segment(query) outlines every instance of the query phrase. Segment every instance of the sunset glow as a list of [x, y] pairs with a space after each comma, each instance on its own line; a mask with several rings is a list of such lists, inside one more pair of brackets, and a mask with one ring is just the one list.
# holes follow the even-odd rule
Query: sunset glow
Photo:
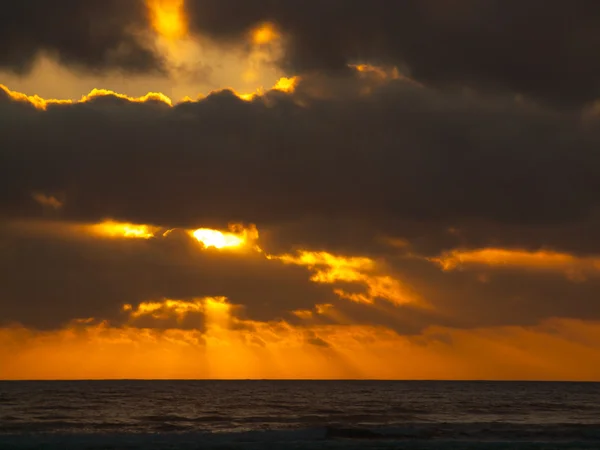
[[202, 243], [205, 248], [226, 249], [230, 248], [234, 249], [249, 245], [258, 238], [258, 232], [256, 227], [251, 226], [247, 229], [242, 225], [233, 224], [230, 228], [229, 232], [214, 230], [213, 229], [201, 228], [191, 231], [190, 232], [191, 236], [199, 242]]
[[257, 45], [264, 45], [269, 43], [280, 38], [280, 34], [272, 23], [265, 23], [254, 29], [251, 33], [252, 38], [252, 42]]
[[569, 254], [550, 251], [531, 251], [490, 248], [473, 250], [455, 250], [446, 253], [437, 258], [432, 258], [431, 261], [439, 265], [443, 270], [448, 271], [467, 268], [471, 266], [487, 266], [493, 268], [513, 269], [563, 273], [574, 280], [583, 279], [590, 274], [600, 275], [600, 257], [579, 257]]
[[[29, 95], [19, 92], [11, 90], [0, 83], [0, 90], [5, 92], [8, 96], [16, 101], [29, 103], [37, 109], [44, 111], [50, 106], [55, 105], [69, 105], [81, 103], [87, 103], [105, 97], [111, 97], [134, 103], [157, 102], [171, 107], [177, 104], [170, 98], [164, 94], [157, 92], [151, 92], [139, 97], [133, 97], [105, 89], [100, 89], [94, 88], [88, 94], [81, 96], [78, 100], [62, 99], [49, 99], [43, 98], [38, 95]], [[288, 93], [293, 93], [300, 79], [296, 77], [287, 78], [282, 76], [275, 84], [272, 88], [273, 90]], [[247, 93], [241, 93], [233, 92], [237, 97], [245, 101], [250, 101], [257, 97], [261, 97], [266, 91], [259, 87], [255, 92]], [[182, 98], [179, 103], [185, 103], [194, 101], [191, 97]], [[200, 96], [200, 101], [204, 97]]]
[[204, 300], [183, 301], [177, 300], [167, 299], [160, 302], [142, 302], [135, 308], [129, 304], [125, 304], [122, 309], [129, 312], [131, 318], [134, 319], [146, 316], [150, 316], [156, 319], [162, 319], [169, 318], [172, 314], [180, 320], [189, 313], [198, 313], [205, 311]]
[[121, 238], [144, 239], [149, 239], [154, 237], [159, 228], [146, 225], [141, 225], [126, 223], [122, 223], [111, 221], [106, 221], [89, 227], [92, 232], [101, 236]]
[[184, 11], [184, 0], [146, 0], [154, 30], [161, 36], [169, 40], [179, 39], [183, 37], [187, 34], [187, 26]]
[[28, 95], [10, 90], [5, 86], [0, 83], [0, 90], [2, 90], [14, 100], [28, 102], [36, 108], [42, 110], [46, 110], [51, 105], [65, 105], [90, 102], [95, 99], [103, 97], [113, 97], [135, 103], [142, 103], [152, 101], [160, 102], [172, 107], [172, 102], [170, 98], [160, 93], [150, 92], [143, 96], [139, 97], [131, 97], [108, 90], [104, 89], [93, 89], [89, 94], [82, 96], [78, 101], [55, 99], [44, 99], [37, 95]]
[[268, 256], [268, 258], [279, 260], [286, 264], [293, 264], [307, 267], [313, 273], [309, 279], [316, 283], [330, 284], [343, 283], [357, 283], [366, 287], [366, 291], [361, 293], [347, 291], [337, 287], [334, 292], [341, 297], [355, 302], [371, 304], [378, 298], [384, 299], [398, 305], [406, 303], [419, 303], [419, 300], [406, 289], [399, 280], [378, 270], [376, 262], [370, 258], [362, 257], [348, 257], [335, 255], [325, 252], [318, 252], [302, 251], [296, 256], [290, 255]]
[[0, 34], [0, 378], [273, 378], [600, 379], [600, 76], [600, 7], [585, 1], [547, 2], [541, 10], [494, 1], [491, 9], [471, 0], [388, 2], [291, 2], [287, 0], [125, 0], [19, 1], [2, 5], [7, 22]]
[[283, 77], [278, 80], [273, 89], [284, 92], [293, 92], [296, 86], [300, 80], [299, 77], [293, 77], [289, 78]]
[[[220, 327], [212, 328], [205, 334], [198, 330], [116, 328], [105, 324], [78, 326], [52, 332], [36, 332], [20, 328], [0, 329], [0, 360], [18, 351], [21, 356], [11, 364], [2, 366], [2, 377], [21, 379], [63, 379], [68, 376], [76, 379], [135, 378], [275, 378], [320, 378], [432, 379], [443, 369], [447, 379], [462, 379], [469, 377], [480, 379], [540, 379], [586, 379], [594, 374], [599, 362], [597, 341], [600, 336], [600, 324], [566, 320], [547, 322], [531, 329], [503, 328], [495, 331], [435, 329], [428, 330], [419, 340], [399, 336], [383, 328], [363, 326], [317, 326], [310, 328], [298, 328], [282, 323], [248, 324], [243, 328], [228, 331]], [[329, 348], [312, 345], [305, 339], [308, 331], [329, 343]], [[551, 330], [577, 334], [580, 340], [565, 339]], [[453, 344], [438, 339], [439, 334], [446, 334]], [[537, 354], [536, 360], [527, 360], [527, 353]], [[114, 371], [113, 361], [122, 361]], [[81, 355], [85, 355], [85, 364], [81, 364]], [[525, 369], [517, 369], [525, 363]]]

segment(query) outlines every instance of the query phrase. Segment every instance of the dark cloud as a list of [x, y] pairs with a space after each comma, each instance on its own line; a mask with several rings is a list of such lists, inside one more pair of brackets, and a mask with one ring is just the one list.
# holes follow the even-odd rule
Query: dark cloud
[[506, 265], [493, 268], [483, 265], [475, 269], [468, 269], [445, 272], [435, 265], [423, 260], [399, 257], [387, 259], [396, 274], [431, 304], [432, 311], [401, 312], [405, 321], [413, 320], [415, 325], [432, 324], [463, 328], [510, 325], [531, 326], [543, 319], [560, 317], [593, 320], [600, 318], [600, 303], [596, 300], [600, 287], [600, 272], [595, 273], [584, 281], [575, 281], [560, 271], [551, 272]]
[[159, 70], [161, 66], [160, 59], [150, 50], [142, 46], [134, 33], [148, 28], [147, 11], [143, 0], [133, 0], [124, 2], [119, 0], [67, 0], [56, 2], [41, 0], [10, 0], [2, 3], [1, 9], [2, 23], [0, 30], [0, 67], [22, 74], [29, 71], [37, 56], [44, 53], [56, 58], [59, 62], [76, 68], [94, 71], [117, 69], [133, 72], [146, 72]]
[[[207, 296], [226, 296], [235, 307], [233, 312], [238, 318], [259, 321], [286, 320], [293, 324], [356, 324], [385, 326], [403, 335], [417, 335], [432, 325], [466, 329], [479, 327], [512, 325], [525, 326], [533, 325], [544, 319], [557, 317], [600, 320], [600, 304], [596, 301], [600, 286], [600, 273], [583, 280], [572, 280], [564, 274], [507, 267], [499, 269], [482, 268], [444, 272], [437, 266], [421, 258], [401, 256], [386, 258], [384, 273], [395, 278], [408, 290], [427, 302], [427, 309], [411, 304], [395, 306], [383, 298], [376, 298], [373, 305], [353, 302], [336, 296], [332, 290], [342, 288], [348, 292], [365, 292], [361, 283], [316, 284], [309, 281], [310, 271], [303, 267], [286, 265], [257, 253], [245, 255], [215, 251], [204, 251], [183, 233], [173, 232], [166, 237], [147, 240], [101, 239], [75, 235], [67, 230], [61, 234], [53, 233], [46, 223], [36, 234], [30, 228], [13, 226], [2, 227], [0, 243], [0, 296], [1, 326], [15, 322], [41, 329], [57, 328], [76, 318], [106, 320], [115, 326], [129, 321], [129, 312], [121, 310], [124, 303], [132, 304], [134, 311], [140, 303], [171, 299], [189, 301]], [[174, 327], [204, 329], [202, 313], [191, 313], [179, 321], [172, 312], [159, 320], [146, 315], [134, 321], [132, 326], [158, 328]], [[312, 319], [302, 319], [292, 314], [296, 310], [312, 310]], [[326, 345], [321, 339], [308, 333], [305, 338], [314, 345]], [[320, 313], [319, 305], [330, 304], [334, 313]], [[252, 329], [253, 324], [239, 323], [236, 328]]]
[[291, 73], [315, 71], [341, 71], [350, 63], [358, 62], [396, 64], [416, 79], [433, 86], [467, 86], [487, 90], [515, 92], [559, 106], [575, 106], [597, 99], [600, 93], [600, 82], [597, 76], [600, 66], [596, 56], [600, 49], [600, 4], [594, 0], [575, 0], [564, 2], [541, 0], [409, 0], [391, 2], [387, 0], [260, 0], [249, 2], [245, 0], [187, 0], [187, 7], [192, 23], [198, 31], [226, 41], [240, 39], [251, 28], [262, 21], [274, 21], [288, 36], [287, 48], [282, 64]]
[[[394, 307], [378, 298], [375, 307], [337, 298], [331, 285], [311, 283], [307, 269], [269, 261], [258, 255], [248, 258], [199, 250], [184, 236], [144, 241], [120, 241], [30, 236], [4, 230], [0, 242], [0, 315], [5, 322], [19, 321], [34, 327], [54, 327], [79, 317], [107, 318], [116, 323], [125, 319], [120, 305], [169, 297], [183, 299], [206, 296], [226, 296], [244, 308], [240, 316], [256, 320], [294, 319], [291, 311], [329, 302], [354, 323], [383, 324], [405, 334], [416, 334], [430, 325], [465, 327], [514, 324], [527, 325], [548, 317], [599, 318], [596, 298], [600, 288], [596, 277], [577, 283], [560, 273], [544, 274], [521, 270], [492, 272], [485, 280], [474, 270], [446, 272], [421, 257], [457, 247], [507, 246], [534, 249], [548, 247], [579, 254], [600, 253], [600, 236], [597, 216], [600, 199], [599, 123], [595, 117], [535, 107], [511, 96], [489, 96], [423, 87], [402, 79], [383, 83], [352, 74], [307, 76], [292, 95], [274, 92], [246, 103], [227, 91], [172, 108], [160, 102], [136, 103], [108, 96], [73, 105], [49, 105], [45, 112], [3, 96], [0, 100], [0, 211], [5, 222], [52, 216], [65, 221], [97, 222], [105, 218], [170, 227], [224, 227], [229, 221], [255, 222], [262, 233], [261, 245], [270, 252], [289, 252], [299, 248], [372, 256], [387, 263], [393, 275], [432, 305], [430, 311], [409, 306]], [[33, 199], [33, 193], [61, 199], [62, 208], [50, 212]], [[333, 317], [321, 316], [317, 320], [333, 324]]]
[[[166, 298], [188, 301], [208, 296], [213, 297], [226, 296], [232, 304], [244, 306], [235, 313], [241, 317], [257, 320], [276, 320], [286, 317], [294, 308], [309, 308], [319, 301], [326, 303], [335, 299], [330, 288], [309, 282], [307, 273], [303, 268], [272, 263], [261, 256], [239, 255], [215, 251], [202, 251], [200, 245], [186, 236], [171, 236], [167, 238], [146, 240], [98, 239], [15, 230], [14, 226], [3, 226], [2, 230], [0, 264], [1, 281], [0, 286], [0, 325], [15, 322], [39, 328], [51, 328], [66, 324], [72, 319], [92, 317], [118, 324], [129, 318], [122, 310], [124, 303], [136, 306], [141, 302], [160, 301]], [[176, 321], [153, 321], [143, 318], [135, 323], [140, 325], [152, 323], [157, 327], [171, 325]], [[196, 315], [196, 326], [201, 327], [201, 322]], [[189, 320], [179, 326], [191, 325]]]
[[[600, 70], [597, 55], [600, 49], [600, 4], [594, 0], [549, 1], [543, 0], [408, 0], [394, 2], [380, 0], [185, 0], [188, 19], [192, 31], [209, 36], [217, 42], [231, 43], [237, 47], [247, 41], [247, 32], [262, 22], [275, 22], [285, 35], [285, 52], [279, 64], [291, 74], [348, 72], [347, 64], [359, 62], [394, 65], [418, 81], [437, 88], [467, 87], [490, 92], [519, 94], [554, 106], [571, 108], [594, 102], [600, 95], [600, 82], [596, 75]], [[43, 0], [10, 0], [2, 4], [3, 25], [0, 29], [0, 66], [18, 73], [26, 73], [39, 53], [44, 51], [67, 65], [94, 71], [121, 69], [137, 72], [157, 71], [161, 68], [160, 57], [141, 43], [135, 32], [148, 29], [148, 12], [143, 0], [122, 1], [116, 0], [65, 0], [57, 3]]]
[[[192, 228], [200, 226], [224, 227], [229, 221], [253, 222], [273, 236], [272, 244], [280, 250], [291, 244], [323, 244], [345, 251], [392, 248], [380, 238], [390, 236], [408, 239], [416, 251], [432, 254], [457, 246], [509, 245], [535, 249], [544, 246], [583, 253], [600, 251], [597, 219], [600, 185], [599, 125], [593, 120], [583, 122], [578, 114], [549, 112], [509, 98], [477, 96], [422, 88], [401, 80], [391, 81], [367, 95], [358, 95], [359, 88], [331, 98], [317, 98], [309, 77], [310, 95], [302, 82], [293, 96], [275, 92], [246, 103], [225, 90], [197, 103], [183, 103], [172, 109], [161, 103], [135, 103], [108, 97], [77, 105], [50, 105], [45, 112], [5, 99], [0, 101], [2, 146], [0, 203], [4, 217], [39, 216], [41, 206], [32, 200], [32, 193], [61, 196], [65, 205], [56, 213], [65, 219], [96, 221], [108, 217], [125, 221]], [[364, 80], [353, 79], [354, 86], [363, 86]], [[282, 230], [294, 228], [293, 237]]]

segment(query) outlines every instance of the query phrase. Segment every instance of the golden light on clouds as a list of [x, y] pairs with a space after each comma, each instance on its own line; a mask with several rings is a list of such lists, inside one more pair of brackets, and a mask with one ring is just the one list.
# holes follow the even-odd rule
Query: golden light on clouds
[[45, 99], [37, 95], [28, 95], [18, 92], [10, 90], [10, 89], [2, 84], [0, 84], [0, 90], [4, 91], [9, 97], [16, 101], [25, 102], [29, 103], [37, 109], [46, 110], [49, 104], [72, 104], [73, 102], [69, 100]]
[[[247, 55], [245, 64], [246, 68], [242, 75], [242, 79], [247, 83], [255, 83], [262, 78], [262, 74], [266, 71], [272, 71], [274, 64], [283, 54], [283, 47], [281, 39], [281, 34], [274, 24], [266, 22], [257, 26], [250, 31], [248, 40], [250, 45], [251, 50]], [[260, 85], [259, 89], [264, 88]]]
[[105, 220], [101, 222], [91, 224], [44, 220], [18, 220], [5, 224], [12, 229], [23, 233], [78, 238], [90, 237], [116, 239], [149, 239], [153, 238], [160, 239], [169, 237], [175, 230], [186, 234], [195, 241], [202, 245], [197, 248], [224, 250], [248, 250], [259, 253], [263, 252], [258, 244], [259, 232], [255, 224], [247, 224], [231, 223], [226, 231], [209, 228], [188, 229], [170, 228], [162, 226]]
[[272, 90], [276, 90], [289, 93], [294, 92], [295, 89], [300, 80], [298, 76], [292, 77], [283, 77], [278, 80], [274, 86]]
[[171, 99], [162, 93], [150, 92], [143, 96], [139, 97], [132, 97], [109, 90], [103, 89], [93, 89], [89, 94], [82, 96], [79, 100], [45, 99], [37, 95], [28, 95], [11, 90], [0, 83], [0, 90], [2, 90], [11, 98], [16, 101], [25, 102], [29, 103], [39, 110], [47, 110], [48, 106], [53, 105], [67, 105], [79, 103], [85, 103], [98, 98], [110, 96], [131, 102], [138, 103], [142, 103], [150, 101], [154, 101], [161, 102], [169, 106], [173, 105]]
[[115, 238], [149, 239], [155, 236], [155, 235], [161, 228], [148, 225], [143, 225], [127, 223], [122, 223], [108, 220], [98, 224], [90, 225], [88, 228], [92, 233], [101, 236]]
[[251, 39], [253, 44], [258, 45], [265, 45], [270, 43], [281, 38], [280, 34], [274, 24], [270, 23], [263, 23], [251, 31]]
[[[197, 101], [201, 101], [205, 96], [199, 95], [196, 100], [188, 96], [182, 98], [180, 102], [176, 103], [171, 98], [164, 94], [159, 92], [149, 92], [144, 95], [136, 97], [130, 96], [106, 89], [100, 89], [94, 88], [88, 94], [81, 96], [78, 100], [45, 98], [38, 95], [29, 95], [12, 90], [0, 83], [0, 90], [4, 91], [12, 100], [19, 102], [25, 102], [30, 104], [39, 110], [46, 111], [51, 105], [69, 105], [89, 102], [104, 97], [111, 97], [134, 103], [158, 102], [171, 107], [181, 103], [185, 103]], [[286, 93], [293, 93], [300, 80], [300, 77], [280, 77], [270, 89]], [[240, 93], [230, 89], [239, 99], [246, 101], [250, 101], [265, 94], [265, 90], [261, 88], [257, 88], [254, 92], [248, 93]], [[217, 93], [222, 91], [221, 88], [210, 93]]]
[[226, 297], [206, 297], [189, 300], [165, 299], [158, 301], [150, 301], [142, 302], [136, 306], [129, 304], [123, 305], [123, 311], [129, 315], [129, 324], [135, 324], [137, 319], [144, 318], [151, 318], [157, 320], [166, 321], [174, 317], [179, 324], [190, 315], [194, 314], [199, 316], [196, 328], [200, 328], [200, 315], [204, 320], [207, 330], [223, 329], [224, 330], [228, 329], [230, 323], [233, 318], [232, 313], [235, 307], [230, 304]]
[[304, 319], [309, 319], [313, 318], [313, 312], [310, 310], [294, 310], [296, 311], [292, 311], [292, 314], [299, 318]]
[[341, 288], [334, 289], [335, 293], [342, 298], [360, 303], [373, 304], [378, 297], [397, 305], [410, 303], [414, 304], [422, 304], [415, 294], [410, 292], [399, 280], [383, 272], [376, 262], [371, 258], [356, 256], [342, 256], [324, 252], [307, 251], [303, 250], [296, 255], [285, 254], [281, 255], [267, 255], [269, 259], [279, 260], [284, 263], [298, 265], [307, 267], [312, 273], [310, 280], [316, 283], [328, 284], [345, 283], [357, 283], [366, 287], [366, 292], [350, 292]]
[[[210, 327], [206, 330], [158, 329], [112, 326], [108, 323], [74, 322], [68, 327], [53, 331], [35, 331], [17, 327], [0, 329], [0, 378], [17, 379], [32, 379], [189, 378], [269, 378], [273, 379], [300, 378], [445, 379], [600, 380], [600, 322], [557, 319], [533, 327], [499, 327], [464, 330], [438, 327], [427, 330], [419, 337], [401, 336], [386, 328], [366, 325], [334, 325], [294, 326], [285, 322], [240, 322], [236, 328]], [[326, 345], [313, 345], [316, 339]]]
[[[40, 30], [35, 20], [10, 28], [0, 71], [0, 93], [9, 160], [0, 238], [5, 279], [0, 285], [0, 378], [223, 378], [600, 379], [600, 322], [595, 300], [600, 279], [600, 254], [579, 254], [584, 237], [591, 253], [595, 220], [587, 172], [543, 158], [542, 165], [565, 183], [578, 174], [586, 178], [574, 188], [581, 202], [548, 216], [548, 200], [560, 190], [523, 182], [519, 169], [502, 151], [507, 141], [518, 150], [553, 143], [552, 152], [589, 151], [599, 134], [589, 117], [600, 114], [600, 103], [584, 97], [597, 78], [584, 79], [574, 95], [568, 95], [568, 79], [554, 89], [519, 89], [530, 84], [505, 73], [491, 74], [483, 60], [429, 73], [444, 46], [429, 45], [418, 55], [404, 55], [386, 23], [355, 18], [361, 29], [331, 22], [326, 33], [316, 33], [302, 11], [281, 7], [286, 0], [268, 1], [228, 11], [226, 2], [199, 0], [121, 0], [135, 2], [139, 8], [77, 8], [71, 21], [53, 5], [49, 10], [64, 19], [65, 29]], [[534, 199], [529, 218], [542, 232], [532, 236], [532, 227], [514, 219], [522, 204], [474, 208], [482, 199], [498, 197], [496, 187], [474, 176], [464, 180], [468, 197], [441, 210], [435, 205], [447, 198], [411, 174], [416, 166], [423, 174], [438, 169], [440, 148], [452, 140], [465, 140], [501, 164], [494, 169], [515, 174], [524, 199]], [[366, 189], [354, 189], [338, 204], [318, 189], [344, 190], [344, 177], [327, 174], [335, 155], [338, 169], [365, 175]], [[398, 166], [409, 208], [394, 208], [393, 166]], [[265, 193], [265, 189], [294, 177], [290, 192]], [[415, 117], [398, 125], [385, 114], [393, 110]], [[461, 158], [453, 158], [449, 175], [466, 170]], [[507, 119], [509, 132], [499, 133], [493, 117]], [[226, 224], [226, 220], [257, 220], [261, 229], [252, 224]], [[520, 248], [501, 248], [519, 233]], [[254, 159], [249, 167], [233, 167], [250, 154]], [[145, 200], [127, 210], [128, 200], [143, 195]], [[451, 120], [467, 111], [478, 120]], [[91, 17], [95, 20], [91, 32], [79, 26]], [[410, 240], [380, 238], [387, 231]], [[540, 152], [525, 151], [530, 166]], [[419, 11], [416, 16], [430, 23], [429, 11]], [[429, 199], [431, 214], [416, 206]], [[309, 181], [312, 171], [326, 184]], [[495, 81], [507, 89], [485, 89]], [[56, 17], [41, 13], [48, 26]], [[449, 226], [466, 226], [465, 231], [450, 231]], [[222, 165], [224, 152], [234, 161]], [[246, 180], [249, 192], [238, 192]]]
[[201, 299], [189, 301], [166, 299], [161, 301], [142, 302], [134, 308], [131, 304], [125, 304], [122, 310], [129, 312], [129, 316], [133, 319], [148, 316], [157, 319], [167, 319], [174, 316], [181, 321], [188, 313], [202, 313], [205, 309], [205, 299]]
[[184, 8], [184, 0], [146, 0], [146, 4], [149, 11], [150, 18], [153, 28], [158, 35], [166, 39], [171, 40], [181, 39], [187, 35], [188, 29]]
[[226, 297], [208, 297], [203, 300], [204, 310], [204, 314], [208, 331], [213, 330], [216, 328], [224, 330], [229, 329], [230, 323], [233, 319], [232, 314], [232, 306]]
[[201, 228], [189, 231], [189, 234], [206, 248], [227, 249], [232, 249], [253, 246], [257, 249], [255, 243], [259, 236], [257, 228], [253, 225], [247, 227], [240, 224], [230, 224], [230, 231], [222, 231], [206, 228]]
[[355, 323], [355, 320], [353, 320], [343, 313], [332, 304], [316, 304], [313, 309], [303, 309], [291, 311], [291, 314], [302, 320], [307, 321], [321, 317], [325, 317], [332, 320], [335, 323], [341, 325], [351, 325]]
[[465, 250], [456, 249], [429, 260], [440, 266], [444, 271], [448, 271], [476, 266], [486, 267], [499, 269], [503, 268], [512, 269], [563, 273], [570, 279], [574, 281], [583, 281], [587, 275], [595, 273], [600, 275], [600, 257], [579, 257], [574, 255], [546, 250], [532, 251], [496, 248], [485, 248], [481, 249]]
[[191, 232], [191, 234], [195, 239], [203, 244], [207, 248], [213, 247], [219, 249], [235, 247], [239, 247], [244, 244], [244, 240], [241, 237], [234, 234], [225, 232], [225, 233], [215, 230], [201, 228]]
[[[192, 238], [202, 244], [204, 248], [214, 248], [219, 250], [230, 249], [250, 248], [254, 250], [260, 251], [260, 248], [256, 245], [259, 235], [257, 228], [251, 224], [247, 226], [240, 224], [231, 224], [228, 231], [223, 231], [207, 228], [202, 228], [186, 231]], [[164, 228], [150, 225], [141, 224], [123, 223], [109, 220], [101, 223], [88, 226], [89, 230], [95, 235], [117, 238], [139, 238], [148, 239], [161, 236], [166, 238], [174, 229], [165, 230]]]
[[132, 97], [122, 94], [117, 93], [113, 91], [104, 89], [93, 89], [89, 94], [82, 97], [79, 101], [79, 103], [83, 103], [99, 97], [111, 96], [132, 102], [137, 103], [142, 103], [150, 101], [162, 102], [170, 106], [174, 105], [173, 104], [172, 100], [164, 94], [156, 92], [150, 92], [143, 96], [139, 97]]

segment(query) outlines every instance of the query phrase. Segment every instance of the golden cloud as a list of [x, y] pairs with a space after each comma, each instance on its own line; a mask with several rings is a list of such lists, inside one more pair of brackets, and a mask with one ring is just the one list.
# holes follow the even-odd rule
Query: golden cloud
[[85, 103], [97, 98], [102, 97], [110, 96], [136, 103], [142, 103], [150, 101], [156, 101], [161, 102], [169, 106], [173, 105], [172, 100], [164, 94], [155, 92], [150, 92], [143, 96], [139, 97], [132, 97], [109, 90], [103, 89], [93, 89], [89, 94], [82, 96], [79, 100], [49, 99], [45, 99], [37, 95], [27, 95], [19, 92], [13, 91], [0, 83], [0, 90], [4, 91], [9, 97], [16, 101], [26, 102], [32, 104], [36, 109], [45, 110], [51, 105], [66, 105], [80, 103]]
[[[25, 102], [30, 104], [39, 110], [46, 111], [50, 105], [69, 105], [81, 103], [86, 103], [102, 97], [113, 97], [134, 103], [159, 102], [171, 107], [177, 104], [165, 94], [158, 92], [149, 92], [143, 96], [135, 97], [121, 94], [111, 90], [94, 88], [86, 95], [77, 100], [63, 99], [47, 99], [35, 94], [29, 95], [19, 92], [11, 90], [6, 85], [0, 84], [0, 90], [13, 100], [19, 102]], [[293, 93], [300, 79], [299, 77], [281, 77], [270, 90], [272, 90], [288, 93]], [[247, 93], [239, 93], [231, 89], [226, 88], [213, 91], [209, 94], [214, 94], [226, 90], [230, 91], [236, 96], [242, 100], [247, 101], [251, 101], [256, 98], [264, 96], [268, 92], [259, 87], [255, 92]], [[184, 103], [197, 101], [201, 101], [206, 96], [199, 96], [196, 101], [190, 97], [183, 98], [180, 103]]]
[[499, 269], [504, 268], [545, 272], [562, 273], [574, 281], [583, 281], [588, 275], [600, 275], [600, 257], [578, 257], [574, 255], [546, 250], [532, 251], [495, 248], [483, 248], [485, 249], [466, 250], [456, 249], [445, 253], [437, 257], [428, 259], [437, 264], [445, 271], [479, 266]]
[[281, 38], [281, 35], [274, 24], [266, 22], [260, 25], [251, 30], [251, 40], [253, 44], [258, 45], [265, 45], [277, 40]]
[[104, 221], [104, 222], [88, 226], [87, 229], [93, 234], [100, 236], [119, 238], [148, 239], [152, 238], [161, 228], [149, 225], [143, 225], [127, 223], [123, 223], [112, 221]]
[[377, 298], [382, 298], [396, 305], [408, 304], [423, 305], [422, 301], [396, 278], [381, 272], [379, 265], [372, 259], [365, 257], [351, 257], [335, 255], [327, 252], [319, 252], [302, 250], [296, 255], [285, 254], [281, 255], [268, 255], [267, 258], [278, 260], [286, 264], [292, 264], [306, 267], [313, 273], [310, 280], [316, 283], [328, 284], [345, 283], [357, 283], [366, 287], [366, 293], [357, 293], [349, 292], [341, 288], [337, 288], [333, 291], [339, 296], [358, 303], [373, 304]]
[[230, 224], [230, 232], [226, 232], [205, 228], [187, 231], [194, 239], [203, 244], [204, 248], [227, 249], [245, 248], [250, 247], [258, 251], [261, 251], [256, 242], [259, 237], [258, 230], [255, 225], [251, 224], [247, 227], [241, 224]]
[[146, 0], [146, 5], [148, 9], [152, 26], [155, 32], [160, 36], [168, 40], [180, 39], [186, 36], [188, 32], [188, 26], [184, 11], [184, 0]]

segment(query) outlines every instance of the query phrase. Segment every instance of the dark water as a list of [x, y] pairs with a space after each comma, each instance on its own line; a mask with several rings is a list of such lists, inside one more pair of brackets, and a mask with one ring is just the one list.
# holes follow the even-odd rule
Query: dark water
[[582, 383], [318, 381], [86, 381], [82, 382], [0, 382], [0, 449], [140, 449], [337, 448], [462, 449], [600, 449], [600, 383]]

